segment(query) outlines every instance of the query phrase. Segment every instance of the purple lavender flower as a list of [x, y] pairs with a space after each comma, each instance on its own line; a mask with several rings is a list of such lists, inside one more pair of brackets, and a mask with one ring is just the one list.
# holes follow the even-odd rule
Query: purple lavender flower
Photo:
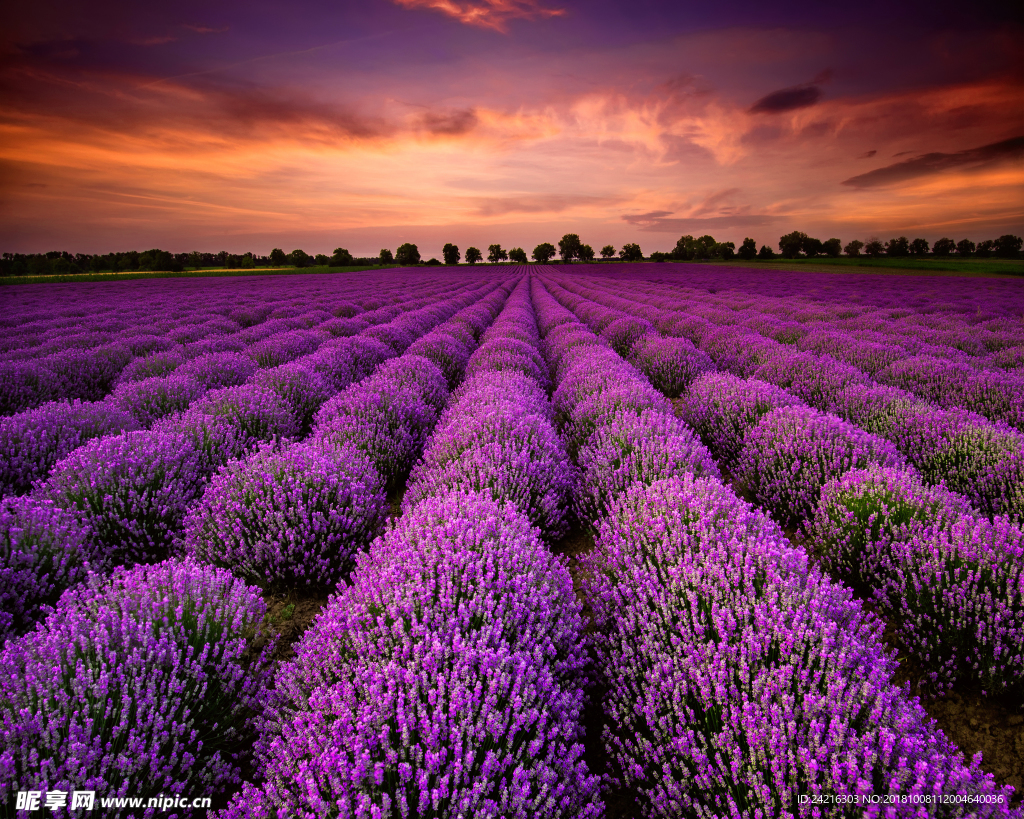
[[875, 597], [885, 610], [899, 614], [892, 618], [899, 640], [929, 671], [933, 683], [940, 692], [962, 679], [977, 683], [986, 691], [1006, 691], [1017, 694], [1024, 690], [1024, 533], [1004, 517], [996, 517], [994, 522], [965, 515], [950, 527], [937, 526], [900, 540], [881, 553]]
[[104, 402], [86, 403], [73, 401], [69, 402], [51, 402], [10, 417], [0, 418], [0, 495], [27, 493], [35, 481], [45, 478], [56, 463], [85, 442], [106, 435], [136, 429], [140, 426], [131, 415]]
[[298, 422], [287, 401], [272, 390], [254, 383], [212, 390], [191, 406], [192, 411], [225, 419], [252, 440], [267, 441], [277, 438], [296, 436], [299, 429]]
[[691, 432], [675, 417], [653, 410], [645, 410], [638, 414], [628, 410], [614, 415], [602, 425], [580, 449], [577, 460], [581, 476], [574, 500], [579, 521], [595, 523], [605, 516], [616, 498], [634, 483], [650, 484], [658, 480], [688, 473], [701, 477], [720, 477], [720, 473], [709, 452]]
[[8, 638], [22, 633], [43, 617], [66, 589], [85, 579], [88, 532], [75, 515], [54, 506], [52, 502], [21, 497], [0, 500], [0, 645]]
[[653, 386], [670, 398], [676, 398], [687, 388], [692, 381], [705, 373], [712, 372], [716, 369], [706, 354], [696, 349], [692, 343], [683, 338], [667, 338], [654, 335], [647, 335], [637, 340], [631, 347], [629, 353], [629, 361], [648, 378]]
[[205, 354], [194, 358], [180, 367], [177, 372], [195, 379], [207, 389], [214, 389], [241, 385], [247, 382], [258, 369], [252, 358], [242, 353], [229, 351]]
[[833, 575], [865, 596], [873, 595], [881, 563], [890, 561], [887, 553], [895, 543], [912, 538], [927, 529], [949, 530], [956, 521], [973, 512], [966, 500], [942, 487], [926, 486], [916, 472], [905, 468], [870, 467], [844, 473], [824, 484], [808, 534], [825, 568]]
[[342, 588], [297, 647], [297, 656], [278, 676], [274, 718], [266, 722], [258, 749], [265, 785], [245, 787], [225, 816], [271, 816], [275, 810], [306, 818], [339, 809], [344, 815], [363, 816], [412, 813], [417, 816], [598, 817], [598, 778], [589, 774], [581, 756], [579, 718], [583, 703], [579, 674], [587, 660], [582, 643], [582, 617], [564, 561], [552, 556], [517, 509], [478, 495], [455, 494], [425, 501], [398, 522], [360, 558], [350, 586]]
[[117, 387], [107, 400], [114, 409], [131, 414], [141, 427], [148, 427], [156, 420], [186, 408], [206, 392], [205, 387], [194, 378], [181, 372], [180, 369], [166, 376], [156, 376], [142, 380], [126, 382]]
[[0, 415], [11, 415], [37, 406], [45, 402], [57, 398], [60, 391], [60, 380], [58, 375], [37, 361], [0, 361]]
[[352, 448], [328, 453], [315, 445], [295, 444], [283, 447], [268, 445], [243, 461], [234, 461], [213, 478], [198, 505], [191, 509], [184, 525], [184, 542], [187, 553], [206, 563], [223, 567], [252, 583], [279, 587], [306, 586], [330, 590], [349, 573], [354, 555], [379, 533], [388, 508], [380, 480], [368, 458]]
[[[624, 782], [641, 793], [645, 815], [660, 817], [803, 813], [795, 798], [801, 793], [958, 793], [1001, 794], [1002, 803], [984, 805], [984, 815], [1006, 815], [1009, 790], [998, 791], [989, 774], [963, 764], [959, 750], [934, 728], [920, 707], [890, 680], [897, 664], [880, 643], [881, 624], [850, 598], [849, 592], [807, 569], [806, 555], [788, 545], [776, 526], [716, 482], [687, 476], [630, 488], [599, 528], [598, 549], [586, 562], [585, 589], [597, 622], [596, 651], [608, 685], [606, 747]], [[974, 804], [959, 815], [978, 815]]]
[[[39, 629], [7, 644], [0, 653], [0, 779], [12, 785], [0, 794], [0, 804], [12, 813], [15, 790], [95, 790], [106, 796], [149, 796], [186, 792], [217, 792], [237, 782], [250, 730], [245, 722], [249, 712], [259, 707], [269, 675], [269, 648], [259, 653], [260, 627], [267, 608], [258, 593], [224, 571], [184, 560], [116, 572], [109, 580], [94, 576], [89, 587], [69, 591]], [[149, 808], [143, 815], [153, 817], [158, 811]]]
[[642, 338], [649, 335], [657, 335], [655, 328], [650, 322], [643, 319], [631, 316], [621, 316], [608, 323], [600, 332], [600, 336], [608, 342], [612, 349], [622, 357], [628, 356], [634, 344]]
[[902, 466], [906, 461], [890, 442], [872, 435], [833, 416], [805, 407], [783, 407], [767, 414], [746, 434], [735, 474], [759, 502], [772, 511], [784, 525], [797, 525], [811, 517], [817, 505], [822, 486], [850, 469], [863, 468], [871, 464], [882, 466]]
[[155, 377], [168, 375], [180, 366], [187, 360], [181, 349], [171, 349], [154, 352], [130, 362], [120, 373], [116, 382], [118, 386], [124, 383], [138, 381]]
[[322, 405], [333, 395], [334, 391], [326, 379], [306, 365], [302, 364], [300, 360], [272, 368], [260, 370], [253, 376], [252, 383], [259, 387], [269, 389], [286, 402], [298, 424], [298, 433], [301, 438], [307, 436], [312, 428], [313, 418]]
[[205, 476], [202, 457], [184, 434], [168, 435], [152, 431], [134, 431], [95, 439], [80, 447], [58, 463], [47, 481], [40, 486], [39, 494], [62, 508], [75, 508], [91, 531], [90, 559], [104, 565], [130, 565], [140, 562], [154, 562], [166, 558], [182, 525], [186, 509], [200, 496]]

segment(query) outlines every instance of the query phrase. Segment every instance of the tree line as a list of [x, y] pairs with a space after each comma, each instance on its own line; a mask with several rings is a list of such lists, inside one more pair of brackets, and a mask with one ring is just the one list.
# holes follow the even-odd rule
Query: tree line
[[[443, 262], [435, 258], [423, 262], [416, 243], [404, 243], [394, 252], [383, 248], [377, 257], [354, 257], [346, 248], [337, 248], [331, 256], [324, 254], [309, 255], [299, 248], [287, 253], [275, 247], [269, 255], [191, 252], [175, 254], [158, 249], [100, 254], [72, 254], [63, 250], [36, 254], [3, 253], [0, 262], [1, 276], [35, 276], [111, 272], [180, 271], [205, 268], [246, 269], [290, 266], [301, 268], [316, 266], [338, 267], [364, 265], [458, 265], [464, 257], [457, 245], [447, 242], [442, 249]], [[853, 240], [844, 246], [838, 237], [823, 241], [796, 230], [780, 237], [778, 254], [765, 244], [758, 248], [753, 238], [745, 238], [738, 250], [732, 241], [718, 242], [711, 236], [682, 235], [671, 252], [651, 252], [650, 261], [753, 260], [829, 257], [905, 257], [1020, 258], [1024, 239], [1010, 234], [976, 244], [967, 238], [958, 242], [944, 237], [931, 244], [921, 238], [896, 237], [884, 243], [877, 239]], [[529, 254], [537, 264], [548, 264], [557, 254], [563, 263], [592, 262], [596, 256], [593, 247], [582, 242], [578, 234], [565, 234], [556, 244], [541, 242]], [[523, 247], [503, 249], [500, 244], [490, 244], [487, 250], [487, 262], [528, 264], [529, 259]], [[610, 244], [600, 248], [601, 259], [637, 262], [645, 258], [638, 243], [627, 243], [618, 250]], [[471, 246], [465, 250], [464, 261], [472, 266], [485, 258], [480, 248]]]
[[[967, 238], [957, 242], [949, 238], [940, 238], [931, 247], [926, 239], [920, 238], [910, 240], [905, 236], [894, 238], [884, 243], [876, 238], [865, 242], [856, 239], [843, 246], [840, 239], [834, 237], [824, 241], [810, 237], [806, 233], [795, 231], [779, 238], [780, 256], [785, 259], [804, 258], [820, 256], [838, 257], [843, 253], [850, 257], [864, 256], [873, 258], [882, 257], [949, 257], [955, 254], [960, 257], [988, 258], [993, 257], [1012, 259], [1019, 258], [1024, 240], [1020, 237], [1008, 234], [976, 244]], [[735, 255], [746, 260], [774, 258], [776, 254], [765, 244], [758, 250], [754, 239], [746, 238]]]

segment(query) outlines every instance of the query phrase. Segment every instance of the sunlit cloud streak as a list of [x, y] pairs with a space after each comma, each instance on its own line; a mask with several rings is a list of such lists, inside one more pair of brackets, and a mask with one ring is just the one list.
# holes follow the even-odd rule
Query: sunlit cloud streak
[[427, 9], [441, 12], [465, 24], [492, 29], [503, 33], [508, 31], [508, 20], [519, 19], [533, 20], [538, 18], [562, 16], [566, 13], [565, 9], [545, 7], [535, 0], [482, 0], [482, 2], [458, 2], [458, 0], [393, 0], [400, 6], [413, 9]]

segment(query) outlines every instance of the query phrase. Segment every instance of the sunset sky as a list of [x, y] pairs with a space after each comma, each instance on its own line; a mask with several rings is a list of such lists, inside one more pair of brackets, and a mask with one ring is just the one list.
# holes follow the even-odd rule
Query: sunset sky
[[0, 37], [0, 250], [96, 252], [150, 248], [267, 253], [273, 246], [321, 254], [343, 245], [358, 257], [412, 240], [425, 257], [440, 256], [442, 243], [533, 247], [572, 231], [594, 247], [637, 241], [645, 253], [671, 249], [682, 233], [774, 246], [782, 233], [798, 229], [820, 238], [989, 238], [1024, 231], [1024, 27], [1019, 3], [809, 3], [504, 0], [365, 0], [361, 2], [43, 2], [7, 9]]

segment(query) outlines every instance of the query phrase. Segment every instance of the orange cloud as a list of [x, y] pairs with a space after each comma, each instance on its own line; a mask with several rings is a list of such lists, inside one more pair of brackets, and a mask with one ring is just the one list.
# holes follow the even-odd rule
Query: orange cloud
[[541, 6], [536, 0], [482, 0], [482, 2], [456, 2], [456, 0], [395, 0], [396, 3], [406, 8], [424, 8], [436, 10], [455, 18], [463, 23], [496, 30], [503, 33], [507, 31], [507, 21], [514, 18], [527, 19], [562, 16], [566, 13], [564, 9], [554, 9]]

